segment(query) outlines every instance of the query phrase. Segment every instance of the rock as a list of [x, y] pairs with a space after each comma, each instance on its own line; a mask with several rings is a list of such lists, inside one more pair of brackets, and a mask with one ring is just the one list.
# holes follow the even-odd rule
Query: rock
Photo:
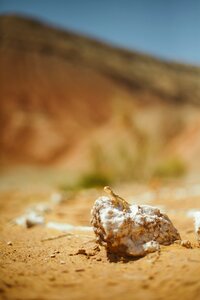
[[108, 252], [118, 254], [116, 255], [142, 256], [160, 249], [160, 244], [164, 245], [168, 245], [179, 239], [180, 241], [180, 236], [177, 230], [167, 216], [167, 215], [161, 213], [159, 209], [151, 206], [143, 205], [130, 205], [122, 198], [114, 194], [112, 190], [106, 186], [105, 190], [109, 193], [109, 197], [104, 196], [97, 199], [95, 202], [91, 212], [92, 216], [91, 222], [99, 244], [105, 246]]
[[195, 231], [199, 245], [200, 243], [200, 211], [196, 211], [195, 213], [194, 211], [193, 217], [194, 215], [195, 227]]
[[191, 249], [192, 247], [191, 242], [188, 240], [182, 240], [181, 242], [181, 246], [185, 247], [186, 248]]
[[87, 255], [87, 253], [85, 249], [84, 248], [80, 248], [80, 250], [79, 248], [76, 254], [77, 255]]
[[31, 211], [26, 214], [21, 216], [22, 217], [18, 217], [15, 221], [16, 224], [22, 226], [29, 228], [34, 226], [37, 225], [43, 225], [44, 223], [44, 217], [40, 214], [34, 211]]

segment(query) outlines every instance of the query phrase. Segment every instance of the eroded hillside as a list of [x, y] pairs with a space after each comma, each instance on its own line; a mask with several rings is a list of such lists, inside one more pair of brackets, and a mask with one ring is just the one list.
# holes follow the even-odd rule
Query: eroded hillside
[[1, 99], [0, 116], [1, 127], [0, 152], [2, 165], [25, 164], [53, 165], [67, 167], [73, 170], [99, 169], [101, 173], [107, 173], [111, 176], [124, 177], [145, 176], [151, 174], [165, 172], [168, 166], [163, 166], [163, 161], [170, 161], [172, 168], [178, 164], [189, 170], [198, 170], [200, 162], [193, 161], [193, 157], [198, 157], [200, 146], [197, 139], [193, 138], [193, 143], [187, 142], [189, 132], [195, 132], [195, 137], [200, 131], [200, 126], [198, 126], [200, 97], [200, 68], [176, 63], [167, 62], [145, 55], [114, 47], [92, 39], [69, 32], [50, 27], [37, 21], [15, 16], [0, 16], [0, 95]]

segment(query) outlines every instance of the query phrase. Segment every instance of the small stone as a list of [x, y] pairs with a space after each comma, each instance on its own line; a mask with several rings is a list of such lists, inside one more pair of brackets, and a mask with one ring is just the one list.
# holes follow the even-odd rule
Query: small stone
[[55, 254], [51, 254], [50, 256], [51, 258], [55, 258], [57, 256]]
[[30, 228], [37, 225], [44, 225], [44, 216], [41, 214], [35, 211], [30, 211], [24, 215], [21, 216], [14, 220], [17, 225], [23, 226], [27, 228]]
[[50, 276], [52, 277], [49, 277], [50, 282], [51, 281], [55, 281], [55, 277], [54, 276]]
[[13, 244], [10, 240], [9, 242], [8, 240], [7, 245], [12, 246]]
[[83, 255], [87, 255], [86, 250], [83, 248], [82, 248], [78, 250], [76, 254], [79, 255], [79, 254]]
[[102, 261], [102, 259], [101, 258], [97, 258], [96, 261]]
[[92, 249], [95, 251], [100, 251], [100, 249], [99, 245], [94, 245], [96, 246]]
[[83, 269], [77, 269], [74, 271], [78, 272], [82, 272], [86, 270], [82, 268]]
[[65, 264], [65, 261], [61, 260], [60, 263], [61, 264]]
[[60, 272], [64, 273], [68, 273], [69, 271], [65, 269]]
[[192, 247], [191, 242], [188, 240], [182, 240], [181, 242], [181, 246], [185, 247], [186, 248], [191, 249]]

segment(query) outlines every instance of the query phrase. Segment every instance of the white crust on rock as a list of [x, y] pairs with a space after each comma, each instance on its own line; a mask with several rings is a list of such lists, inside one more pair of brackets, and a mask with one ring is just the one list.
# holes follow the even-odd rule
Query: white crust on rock
[[198, 211], [194, 213], [195, 227], [195, 234], [196, 232], [198, 242], [200, 243], [200, 211]]
[[98, 198], [95, 202], [91, 212], [92, 216], [91, 222], [95, 233], [97, 237], [97, 242], [105, 246], [108, 252], [112, 252], [120, 255], [143, 256], [151, 252], [158, 251], [160, 247], [159, 244], [168, 245], [180, 239], [180, 235], [167, 216], [161, 213], [159, 209], [145, 205], [130, 205], [126, 203], [126, 207], [124, 210], [124, 203], [119, 202], [121, 198], [113, 193], [117, 197], [117, 201], [111, 197], [105, 197], [105, 196]]

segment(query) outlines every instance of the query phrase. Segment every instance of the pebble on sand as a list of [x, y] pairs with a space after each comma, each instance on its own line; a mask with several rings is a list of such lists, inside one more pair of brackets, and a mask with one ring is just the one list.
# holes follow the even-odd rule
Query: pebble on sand
[[186, 248], [191, 249], [192, 247], [191, 242], [188, 240], [182, 240], [180, 244], [182, 244], [180, 245]]

